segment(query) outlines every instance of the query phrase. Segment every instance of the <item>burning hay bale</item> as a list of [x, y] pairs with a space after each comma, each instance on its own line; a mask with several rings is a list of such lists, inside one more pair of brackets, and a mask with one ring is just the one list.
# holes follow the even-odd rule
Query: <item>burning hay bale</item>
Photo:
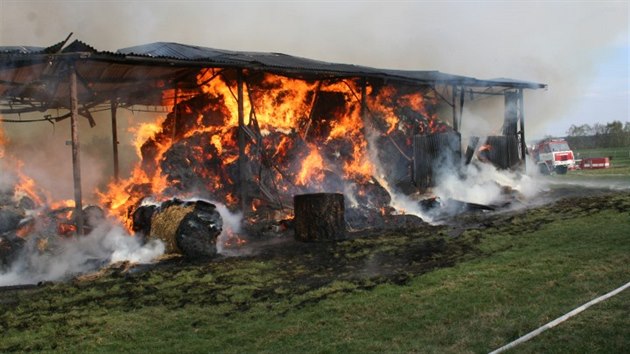
[[[176, 101], [166, 120], [150, 127], [155, 135], [139, 143], [142, 160], [131, 178], [112, 188], [102, 204], [116, 205], [116, 212], [125, 222], [139, 201], [150, 194], [161, 199], [203, 190], [206, 197], [226, 205], [230, 209], [242, 208], [244, 213], [269, 209], [284, 209], [296, 194], [324, 192], [329, 193], [343, 193], [352, 204], [382, 212], [391, 202], [390, 190], [372, 182], [379, 170], [388, 171], [382, 178], [392, 187], [407, 194], [415, 193], [411, 170], [413, 134], [444, 133], [453, 129], [437, 117], [438, 98], [430, 86], [422, 87], [373, 83], [371, 92], [361, 99], [357, 95], [361, 88], [359, 80], [303, 80], [269, 74], [248, 76], [246, 102], [250, 107], [245, 117], [238, 117], [231, 81], [223, 75], [211, 75], [206, 71], [198, 77], [202, 93]], [[147, 190], [135, 189], [139, 185], [148, 185]], [[145, 228], [141, 220], [137, 227]], [[250, 207], [254, 201], [257, 208]]]
[[195, 201], [184, 201], [177, 199], [172, 199], [158, 205], [142, 205], [135, 209], [132, 217], [133, 223], [133, 230], [148, 239], [159, 239], [165, 243], [167, 253], [179, 253], [190, 258], [211, 257], [217, 254], [216, 241], [222, 231], [223, 223], [221, 216], [216, 209], [215, 205], [201, 200]]
[[24, 247], [24, 239], [19, 238], [20, 230], [24, 228], [28, 212], [35, 207], [31, 199], [27, 197], [23, 197], [17, 202], [13, 192], [0, 191], [0, 270], [10, 265], [18, 255], [20, 250]]

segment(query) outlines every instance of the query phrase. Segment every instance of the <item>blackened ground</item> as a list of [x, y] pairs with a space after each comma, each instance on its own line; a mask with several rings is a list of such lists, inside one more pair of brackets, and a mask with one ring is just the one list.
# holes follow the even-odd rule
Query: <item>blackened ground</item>
[[[48, 316], [96, 306], [104, 312], [112, 309], [129, 310], [143, 307], [162, 306], [173, 309], [193, 304], [200, 305], [221, 306], [227, 316], [234, 312], [245, 311], [258, 304], [282, 307], [281, 313], [321, 300], [337, 292], [351, 292], [357, 289], [370, 289], [382, 283], [404, 284], [412, 278], [438, 268], [449, 267], [466, 260], [492, 255], [477, 247], [481, 239], [498, 235], [526, 235], [550, 222], [577, 218], [607, 210], [619, 211], [630, 218], [630, 190], [616, 191], [601, 189], [584, 191], [580, 197], [562, 198], [544, 206], [497, 212], [478, 212], [461, 215], [442, 225], [433, 226], [426, 224], [396, 229], [349, 232], [347, 240], [324, 243], [308, 243], [298, 242], [289, 237], [272, 238], [254, 243], [243, 249], [244, 256], [192, 261], [174, 257], [152, 265], [117, 264], [98, 273], [82, 276], [65, 283], [47, 283], [37, 286], [0, 288], [0, 332], [10, 327], [36, 329]], [[5, 310], [20, 306], [20, 315], [5, 315]]]

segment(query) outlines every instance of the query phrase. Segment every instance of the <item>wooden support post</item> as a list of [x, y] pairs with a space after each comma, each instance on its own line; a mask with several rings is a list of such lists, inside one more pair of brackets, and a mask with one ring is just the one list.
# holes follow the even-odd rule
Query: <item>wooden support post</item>
[[244, 127], [244, 110], [243, 73], [242, 69], [237, 69], [237, 86], [238, 120], [239, 129], [238, 130], [238, 136], [239, 158], [238, 162], [239, 174], [239, 182], [241, 194], [240, 196], [241, 202], [241, 209], [245, 214], [248, 210], [248, 198], [249, 198], [246, 168], [247, 164], [245, 150], [246, 139]]
[[322, 82], [323, 81], [319, 80], [315, 89], [312, 101], [311, 102], [309, 114], [306, 128], [302, 138], [306, 141], [312, 122], [314, 109], [319, 97], [321, 90]]
[[119, 165], [118, 144], [119, 144], [117, 136], [117, 104], [113, 99], [110, 104], [111, 114], [112, 141], [113, 145], [113, 158], [114, 178], [115, 182], [119, 180]]
[[75, 219], [78, 235], [83, 235], [84, 223], [83, 219], [82, 202], [81, 172], [80, 163], [80, 148], [78, 126], [78, 106], [77, 83], [77, 77], [74, 64], [70, 64], [69, 69], [70, 92], [71, 124], [72, 154], [74, 189], [75, 211]]

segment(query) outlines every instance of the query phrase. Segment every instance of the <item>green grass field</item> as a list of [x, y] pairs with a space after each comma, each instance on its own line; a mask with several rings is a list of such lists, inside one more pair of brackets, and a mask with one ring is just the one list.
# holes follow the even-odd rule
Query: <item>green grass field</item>
[[[0, 352], [132, 352], [136, 353], [259, 352], [359, 352], [481, 353], [491, 351], [589, 301], [630, 281], [630, 192], [624, 191], [610, 194], [562, 200], [556, 204], [518, 212], [462, 216], [456, 226], [435, 226], [369, 235], [329, 245], [301, 247], [295, 252], [234, 258], [198, 263], [177, 262], [134, 272], [111, 271], [106, 276], [30, 288], [0, 291]], [[620, 353], [630, 348], [630, 291], [626, 291], [516, 348], [514, 352], [565, 352]]]
[[577, 159], [593, 157], [610, 157], [611, 167], [606, 169], [590, 169], [569, 171], [569, 175], [580, 176], [595, 176], [599, 177], [612, 176], [625, 176], [630, 184], [630, 148], [608, 148], [606, 149], [594, 149], [574, 150]]
[[575, 155], [576, 153], [576, 158], [605, 157], [609, 157], [613, 168], [621, 168], [630, 167], [630, 148], [608, 148], [604, 149], [592, 149], [574, 150]]

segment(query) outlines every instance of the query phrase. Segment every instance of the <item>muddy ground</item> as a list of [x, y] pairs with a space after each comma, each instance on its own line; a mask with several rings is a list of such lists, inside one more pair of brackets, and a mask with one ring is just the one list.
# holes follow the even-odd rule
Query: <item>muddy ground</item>
[[[491, 251], [483, 251], [478, 245], [482, 238], [504, 235], [525, 235], [555, 220], [577, 218], [608, 209], [617, 210], [630, 215], [630, 190], [613, 190], [605, 188], [580, 188], [570, 186], [553, 188], [534, 206], [527, 207], [522, 205], [513, 210], [469, 212], [444, 221], [441, 225], [425, 225], [391, 230], [371, 230], [348, 233], [348, 240], [328, 243], [304, 243], [285, 238], [253, 243], [237, 251], [246, 255], [217, 258], [211, 261], [191, 261], [178, 257], [163, 260], [151, 265], [133, 265], [121, 263], [95, 273], [82, 275], [65, 282], [0, 288], [0, 328], [37, 326], [42, 317], [96, 304], [101, 308], [135, 309], [140, 307], [161, 306], [179, 308], [190, 304], [220, 306], [227, 314], [236, 311], [244, 311], [258, 303], [272, 304], [283, 303], [286, 311], [319, 301], [337, 292], [349, 292], [359, 289], [370, 289], [382, 283], [404, 284], [413, 277], [441, 267], [449, 267], [466, 260], [491, 256]], [[22, 307], [18, 314], [4, 315], [5, 311], [16, 306]]]

